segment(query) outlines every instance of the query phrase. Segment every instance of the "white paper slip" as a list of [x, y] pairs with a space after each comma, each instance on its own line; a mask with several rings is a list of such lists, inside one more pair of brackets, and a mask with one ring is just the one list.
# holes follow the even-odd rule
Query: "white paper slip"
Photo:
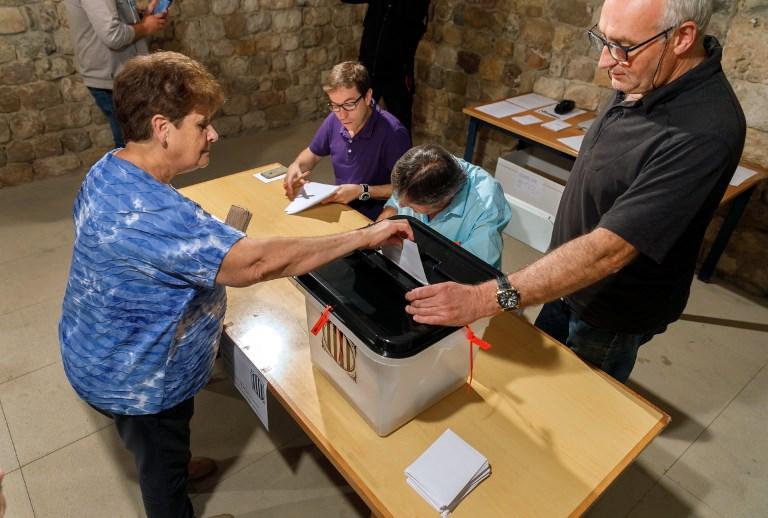
[[733, 186], [739, 186], [742, 182], [755, 175], [757, 172], [742, 166], [738, 166], [731, 179], [729, 184]]
[[522, 112], [526, 111], [527, 109], [506, 101], [497, 102], [477, 107], [477, 110], [497, 118], [502, 118]]
[[425, 273], [419, 252], [418, 245], [413, 241], [405, 239], [402, 248], [398, 246], [386, 246], [381, 248], [381, 253], [418, 281], [423, 285], [428, 285], [429, 283]]
[[452, 431], [447, 429], [424, 453], [405, 469], [407, 483], [438, 511], [444, 516], [453, 511], [464, 497], [481, 482], [491, 474], [491, 468], [486, 458]]
[[582, 122], [578, 123], [578, 127], [586, 131], [590, 128], [596, 119], [592, 118]]
[[329, 197], [336, 192], [338, 186], [325, 184], [316, 182], [305, 183], [294, 199], [285, 209], [286, 214], [295, 214], [318, 204]]
[[527, 110], [533, 109], [548, 105], [557, 103], [556, 99], [553, 99], [533, 93], [530, 93], [506, 99], [506, 101], [513, 103], [519, 106], [523, 107]]
[[543, 120], [533, 115], [524, 115], [522, 116], [512, 117], [512, 120], [522, 125], [529, 125], [541, 123]]
[[560, 138], [557, 140], [569, 147], [577, 151], [579, 150], [582, 143], [584, 136], [580, 135], [578, 136], [566, 137]]
[[564, 114], [558, 114], [554, 111], [556, 104], [547, 106], [543, 107], [536, 110], [536, 112], [561, 120], [565, 120], [587, 112], [582, 109], [574, 109]]
[[543, 124], [541, 126], [555, 132], [572, 127], [570, 124], [561, 120], [554, 120]]

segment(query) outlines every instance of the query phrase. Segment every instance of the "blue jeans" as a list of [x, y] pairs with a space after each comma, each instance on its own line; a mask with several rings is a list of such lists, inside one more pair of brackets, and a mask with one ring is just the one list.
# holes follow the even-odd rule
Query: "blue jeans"
[[563, 300], [557, 300], [544, 305], [534, 325], [567, 346], [583, 360], [599, 368], [619, 381], [624, 383], [628, 379], [635, 363], [639, 347], [650, 340], [653, 336], [666, 330], [665, 326], [651, 332], [638, 334], [622, 333], [594, 327], [579, 318]]
[[95, 100], [97, 105], [108, 119], [111, 129], [115, 146], [119, 148], [125, 146], [121, 130], [114, 112], [112, 90], [87, 87], [88, 89]]

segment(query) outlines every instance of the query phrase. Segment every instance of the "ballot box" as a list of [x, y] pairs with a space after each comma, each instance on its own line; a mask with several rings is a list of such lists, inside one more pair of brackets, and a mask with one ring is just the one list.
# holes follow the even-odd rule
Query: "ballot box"
[[[379, 251], [362, 250], [334, 261], [308, 274], [297, 277], [298, 284], [305, 293], [312, 362], [339, 390], [381, 437], [387, 435], [466, 382], [470, 371], [471, 355], [477, 354], [478, 347], [470, 343], [468, 336], [482, 337], [488, 318], [474, 323], [468, 329], [428, 325], [416, 323], [405, 311], [405, 292], [422, 285]], [[407, 218], [412, 226], [427, 279], [431, 284], [450, 280], [462, 283], [478, 283], [502, 275], [499, 271], [413, 218]]]

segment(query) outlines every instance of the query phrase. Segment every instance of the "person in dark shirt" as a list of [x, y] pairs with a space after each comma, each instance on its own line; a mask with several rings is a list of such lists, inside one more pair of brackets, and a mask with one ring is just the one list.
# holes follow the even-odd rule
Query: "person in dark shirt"
[[371, 78], [374, 100], [378, 101], [383, 97], [387, 110], [394, 115], [410, 132], [412, 125], [412, 108], [414, 92], [414, 59], [418, 44], [426, 29], [429, 4], [429, 0], [342, 0], [343, 3], [355, 4], [368, 3], [368, 8], [363, 22], [364, 27], [360, 45], [359, 60], [368, 70]]
[[490, 283], [470, 287], [448, 283], [416, 289], [409, 293], [407, 310], [418, 322], [460, 325], [497, 312], [546, 302], [535, 325], [573, 349], [580, 357], [623, 382], [627, 380], [635, 363], [638, 348], [679, 318], [687, 302], [698, 251], [706, 229], [740, 160], [746, 132], [744, 114], [721, 68], [722, 49], [715, 38], [703, 35], [712, 11], [711, 3], [692, 0], [605, 0], [599, 23], [586, 32], [600, 54], [598, 66], [607, 71], [616, 94], [586, 134], [560, 203], [549, 253], [533, 264]]

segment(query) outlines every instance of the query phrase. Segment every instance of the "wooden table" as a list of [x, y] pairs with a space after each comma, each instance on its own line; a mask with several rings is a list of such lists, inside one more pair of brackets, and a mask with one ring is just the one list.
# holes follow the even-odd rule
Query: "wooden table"
[[[404, 470], [448, 427], [488, 457], [493, 473], [456, 508], [456, 517], [576, 516], [583, 513], [669, 421], [669, 417], [624, 386], [583, 363], [572, 352], [515, 315], [503, 314], [494, 318], [484, 336], [494, 347], [478, 355], [471, 389], [460, 388], [384, 439], [378, 436], [322, 374], [313, 369], [310, 360], [304, 298], [290, 279], [278, 279], [242, 289], [230, 289], [225, 332], [267, 378], [269, 389], [377, 515], [402, 517], [419, 516], [434, 517], [438, 514], [406, 484]], [[363, 226], [369, 220], [343, 205], [328, 205], [291, 216], [282, 213], [286, 203], [280, 182], [265, 184], [251, 176], [257, 169], [188, 187], [180, 191], [223, 220], [232, 203], [250, 209], [254, 215], [247, 233], [253, 238], [275, 235], [297, 236], [326, 234]]]
[[[595, 117], [597, 113], [590, 111], [567, 120], [574, 127], [557, 132], [543, 128], [541, 124], [521, 125], [511, 118], [532, 113], [546, 121], [554, 119], [531, 110], [500, 119], [487, 114], [474, 107], [463, 108], [463, 113], [469, 116], [469, 123], [464, 155], [465, 161], [472, 162], [479, 127], [486, 126], [509, 135], [519, 140], [525, 145], [540, 145], [556, 151], [565, 156], [575, 158], [579, 152], [561, 143], [558, 139], [565, 137], [584, 135], [585, 131], [577, 127], [577, 124]], [[717, 263], [740, 219], [758, 183], [768, 178], [768, 171], [754, 164], [742, 161], [742, 165], [758, 173], [736, 186], [729, 185], [721, 201], [719, 206], [731, 205], [704, 261], [698, 274], [699, 279], [706, 282], [711, 278]]]

